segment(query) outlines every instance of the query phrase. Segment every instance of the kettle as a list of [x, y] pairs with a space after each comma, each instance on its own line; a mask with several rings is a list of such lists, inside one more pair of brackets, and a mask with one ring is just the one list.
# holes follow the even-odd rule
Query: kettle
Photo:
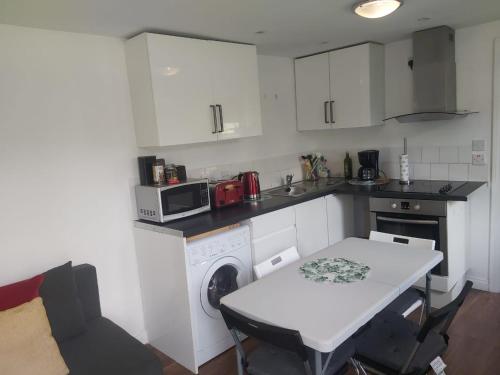
[[242, 182], [244, 195], [244, 199], [249, 200], [257, 200], [261, 198], [260, 192], [259, 173], [255, 171], [248, 171], [239, 174], [238, 179]]

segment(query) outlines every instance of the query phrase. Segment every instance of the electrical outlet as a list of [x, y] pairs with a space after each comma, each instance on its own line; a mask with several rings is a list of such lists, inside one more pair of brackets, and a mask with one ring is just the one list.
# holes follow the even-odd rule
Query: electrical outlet
[[484, 152], [473, 151], [472, 154], [472, 164], [475, 165], [484, 165], [486, 164]]

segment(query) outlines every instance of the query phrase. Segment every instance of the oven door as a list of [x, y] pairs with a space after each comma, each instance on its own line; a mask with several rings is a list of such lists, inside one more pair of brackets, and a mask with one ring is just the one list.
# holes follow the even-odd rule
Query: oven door
[[209, 203], [208, 184], [197, 182], [195, 183], [190, 183], [173, 186], [163, 190], [160, 192], [161, 198], [161, 204], [164, 221], [172, 220], [200, 212], [206, 211], [206, 208], [209, 207]]
[[432, 274], [443, 276], [448, 276], [447, 256], [446, 217], [427, 216], [380, 212], [371, 212], [371, 228], [376, 231], [398, 235], [434, 240], [436, 243], [435, 250], [443, 251], [444, 260], [432, 270]]

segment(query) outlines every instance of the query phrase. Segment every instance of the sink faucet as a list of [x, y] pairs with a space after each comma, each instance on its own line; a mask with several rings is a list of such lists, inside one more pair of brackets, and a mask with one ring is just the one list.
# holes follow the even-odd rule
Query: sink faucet
[[293, 176], [293, 174], [287, 174], [286, 177], [286, 185], [287, 189], [290, 189], [292, 184]]

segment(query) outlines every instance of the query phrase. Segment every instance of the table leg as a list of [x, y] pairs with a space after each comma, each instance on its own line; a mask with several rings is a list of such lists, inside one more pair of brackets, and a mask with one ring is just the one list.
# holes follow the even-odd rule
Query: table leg
[[431, 284], [431, 280], [432, 278], [430, 270], [426, 275], [426, 299], [425, 308], [426, 318], [430, 315], [431, 311], [431, 288], [430, 290]]
[[315, 375], [321, 375], [323, 374], [322, 361], [322, 353], [316, 350], [315, 353]]
[[243, 371], [242, 360], [239, 350], [236, 350], [237, 369], [237, 371], [238, 375], [244, 375]]

